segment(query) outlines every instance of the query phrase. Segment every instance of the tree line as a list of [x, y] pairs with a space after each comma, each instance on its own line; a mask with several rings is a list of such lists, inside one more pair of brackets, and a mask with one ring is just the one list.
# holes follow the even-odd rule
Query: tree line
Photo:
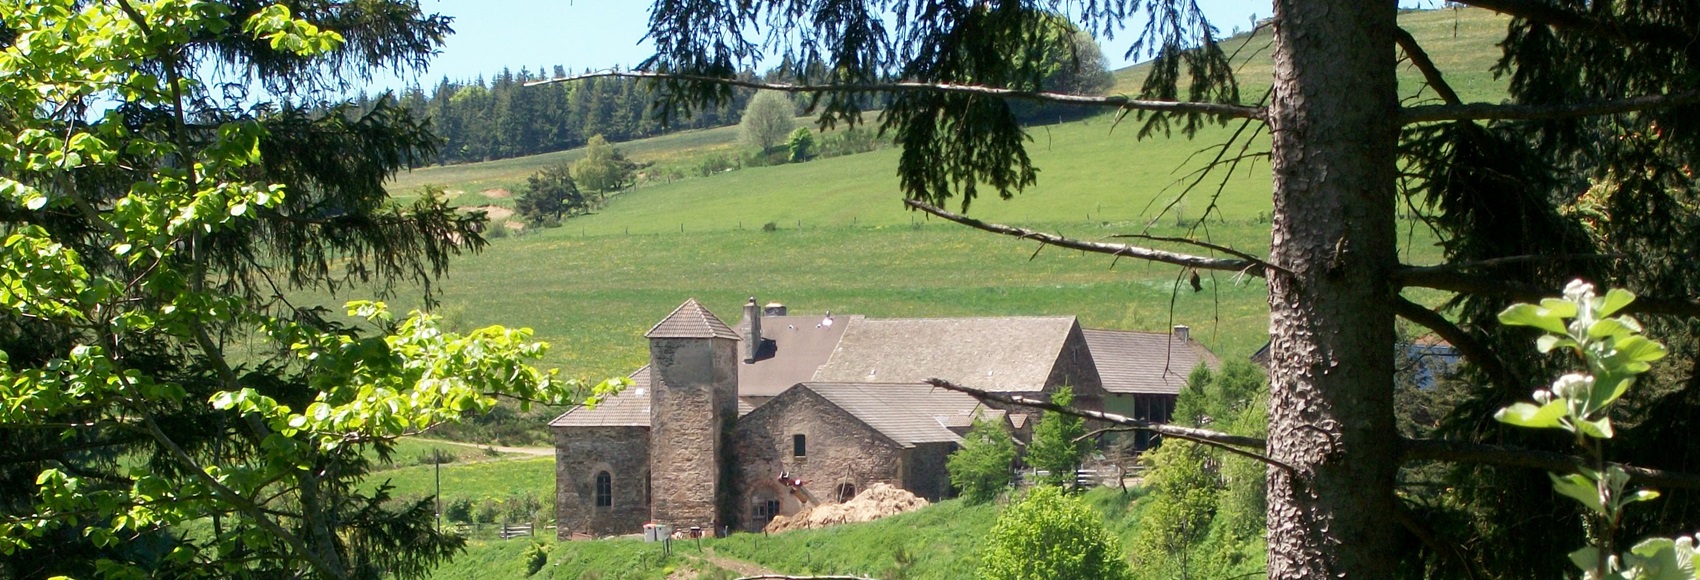
[[[551, 66], [549, 75], [523, 68], [516, 72], [506, 68], [489, 80], [482, 77], [461, 82], [444, 77], [433, 88], [409, 87], [394, 98], [417, 118], [429, 120], [432, 132], [443, 141], [434, 158], [425, 161], [448, 164], [474, 162], [559, 151], [584, 146], [597, 134], [612, 142], [623, 142], [677, 131], [737, 124], [753, 90], [734, 90], [731, 98], [715, 105], [693, 110], [690, 116], [674, 116], [665, 125], [650, 109], [651, 98], [643, 80], [612, 78], [591, 78], [569, 83], [557, 83], [526, 87], [526, 83], [570, 76], [563, 66]], [[356, 99], [365, 111], [382, 96], [363, 95]]]

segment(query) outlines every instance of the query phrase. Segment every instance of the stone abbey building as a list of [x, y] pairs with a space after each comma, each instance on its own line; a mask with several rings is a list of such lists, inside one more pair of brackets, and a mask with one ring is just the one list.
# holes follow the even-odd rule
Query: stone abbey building
[[886, 319], [831, 315], [794, 316], [776, 303], [761, 309], [752, 297], [738, 326], [730, 327], [691, 298], [648, 331], [650, 362], [631, 375], [632, 385], [594, 408], [574, 408], [552, 421], [557, 457], [557, 512], [560, 536], [630, 534], [652, 522], [683, 530], [761, 530], [774, 515], [794, 513], [809, 504], [845, 501], [872, 483], [889, 483], [934, 501], [952, 494], [944, 464], [976, 418], [993, 419], [1024, 440], [1034, 417], [1024, 410], [991, 408], [966, 395], [932, 387], [921, 381], [934, 377], [998, 393], [1044, 396], [1065, 384], [1074, 388], [1077, 404], [1155, 421], [1167, 420], [1185, 378], [1197, 364], [1217, 365], [1216, 358], [1178, 327], [1175, 334], [1082, 330], [1073, 317]]

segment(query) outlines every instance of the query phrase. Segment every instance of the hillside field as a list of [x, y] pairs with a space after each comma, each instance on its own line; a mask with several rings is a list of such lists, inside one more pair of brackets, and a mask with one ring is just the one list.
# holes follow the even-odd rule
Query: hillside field
[[[1203, 273], [1203, 292], [1193, 292], [1180, 268], [1051, 249], [1035, 252], [1035, 244], [971, 230], [904, 209], [895, 174], [898, 150], [888, 148], [869, 153], [647, 184], [614, 197], [599, 213], [569, 220], [561, 227], [495, 239], [482, 254], [458, 258], [440, 285], [440, 313], [456, 329], [495, 324], [532, 328], [553, 346], [543, 363], [589, 379], [623, 375], [645, 362], [644, 331], [684, 300], [694, 296], [732, 323], [748, 297], [788, 304], [794, 313], [849, 313], [880, 317], [1075, 315], [1088, 327], [1161, 331], [1182, 323], [1223, 358], [1247, 357], [1266, 340], [1266, 291], [1261, 279]], [[1268, 252], [1269, 178], [1266, 160], [1252, 157], [1235, 171], [1217, 170], [1183, 198], [1187, 182], [1238, 126], [1210, 126], [1191, 140], [1178, 135], [1137, 140], [1138, 121], [1105, 115], [1030, 129], [1032, 159], [1040, 169], [1039, 184], [1007, 200], [984, 196], [969, 207], [970, 216], [1088, 239], [1108, 239], [1116, 234], [1191, 235], [1256, 255]], [[1499, 52], [1488, 41], [1506, 22], [1481, 10], [1448, 10], [1408, 13], [1402, 19], [1468, 99], [1492, 100], [1505, 86], [1488, 72]], [[461, 206], [509, 207], [524, 177], [542, 165], [581, 156], [577, 150], [525, 158], [418, 170], [399, 177], [391, 189], [399, 195], [430, 182], [458, 192]], [[634, 160], [664, 163], [735, 150], [735, 128], [719, 128], [619, 144]], [[1267, 31], [1229, 41], [1249, 82], [1268, 77]], [[1409, 263], [1432, 263], [1438, 256], [1434, 235], [1417, 222], [1406, 221], [1403, 250]], [[1144, 71], [1135, 67], [1118, 72], [1125, 91]], [[1248, 153], [1266, 151], [1266, 133], [1249, 139]], [[1431, 98], [1413, 82], [1404, 83], [1413, 99]], [[315, 297], [324, 304], [364, 296]], [[1415, 296], [1431, 304], [1441, 296]]]

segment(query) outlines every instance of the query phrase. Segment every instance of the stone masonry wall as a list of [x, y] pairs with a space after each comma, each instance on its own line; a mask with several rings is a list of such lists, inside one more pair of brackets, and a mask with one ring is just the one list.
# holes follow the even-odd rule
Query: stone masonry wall
[[[573, 532], [599, 536], [638, 533], [650, 515], [648, 481], [650, 468], [648, 430], [644, 427], [556, 427], [554, 431], [556, 448], [556, 504], [559, 539], [568, 539]], [[595, 477], [601, 471], [610, 473], [612, 507], [598, 507], [595, 503]]]
[[[765, 500], [778, 499], [781, 515], [795, 514], [803, 504], [776, 480], [782, 472], [807, 481], [804, 488], [822, 503], [834, 503], [840, 483], [851, 483], [858, 492], [879, 481], [903, 487], [904, 451], [874, 430], [807, 389], [792, 388], [740, 419], [734, 432], [734, 451], [739, 460], [735, 503], [739, 529], [758, 531], [763, 522], [755, 520], [755, 511]], [[806, 456], [793, 456], [793, 435], [804, 434]]]
[[953, 443], [923, 443], [908, 451], [905, 461], [904, 488], [916, 495], [935, 502], [953, 495], [947, 467], [948, 457], [958, 447]]
[[657, 523], [672, 525], [676, 530], [699, 526], [708, 531], [725, 522], [719, 508], [728, 501], [723, 442], [736, 415], [736, 341], [724, 339], [682, 339], [656, 338], [651, 340], [651, 435], [649, 439], [653, 498], [651, 517]]

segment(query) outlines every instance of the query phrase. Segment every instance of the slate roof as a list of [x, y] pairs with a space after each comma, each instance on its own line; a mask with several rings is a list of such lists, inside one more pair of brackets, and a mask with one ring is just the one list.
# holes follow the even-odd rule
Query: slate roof
[[690, 298], [645, 334], [646, 338], [724, 338], [737, 340], [740, 336], [705, 308], [694, 298]]
[[[755, 363], [744, 363], [740, 354], [739, 378], [739, 392], [741, 396], [772, 397], [801, 382], [812, 380], [817, 370], [828, 360], [847, 328], [862, 320], [862, 316], [835, 316], [833, 325], [823, 325], [823, 315], [762, 316], [761, 323], [763, 344]], [[747, 336], [749, 321], [743, 318], [733, 330], [740, 337]], [[745, 346], [739, 344], [740, 353]]]
[[632, 384], [615, 395], [606, 399], [593, 409], [588, 409], [581, 405], [573, 407], [550, 422], [550, 427], [569, 427], [650, 426], [651, 400], [649, 395], [650, 381], [650, 367], [646, 365], [630, 375]]
[[815, 393], [903, 447], [912, 447], [917, 444], [946, 442], [961, 443], [962, 439], [947, 425], [968, 422], [978, 413], [990, 411], [968, 395], [919, 383], [901, 384], [812, 382], [796, 385]]
[[1083, 333], [1106, 392], [1114, 394], [1178, 394], [1185, 384], [1187, 377], [1198, 364], [1205, 364], [1212, 368], [1220, 368], [1220, 362], [1214, 354], [1195, 341], [1178, 339], [1168, 333], [1137, 332], [1112, 330], [1083, 329]]
[[934, 377], [994, 392], [1034, 392], [1042, 389], [1062, 350], [1071, 329], [1076, 327], [1074, 316], [923, 319], [864, 319], [848, 325], [829, 361], [815, 373], [814, 382], [920, 382]]
[[[631, 385], [614, 396], [606, 399], [593, 409], [576, 406], [549, 422], [550, 427], [594, 427], [625, 426], [650, 427], [651, 400], [648, 392], [651, 387], [649, 364], [630, 374]], [[755, 408], [740, 398], [737, 402], [740, 418]]]

